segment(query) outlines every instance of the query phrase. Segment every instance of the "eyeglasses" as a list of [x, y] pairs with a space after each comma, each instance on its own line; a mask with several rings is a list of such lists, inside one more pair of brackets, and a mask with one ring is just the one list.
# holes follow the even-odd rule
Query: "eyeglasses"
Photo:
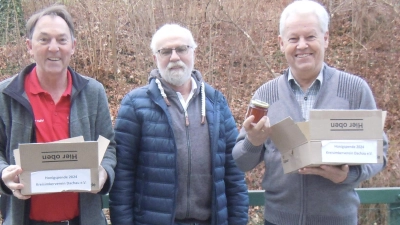
[[183, 45], [175, 48], [164, 48], [157, 51], [161, 57], [165, 57], [166, 58], [171, 56], [172, 55], [172, 51], [175, 50], [176, 54], [179, 54], [177, 55], [182, 56], [188, 53], [189, 48], [193, 48], [191, 46], [187, 45]]

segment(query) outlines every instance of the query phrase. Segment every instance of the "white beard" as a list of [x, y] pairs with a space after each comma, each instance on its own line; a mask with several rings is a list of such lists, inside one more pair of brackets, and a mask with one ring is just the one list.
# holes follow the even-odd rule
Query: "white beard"
[[[159, 71], [163, 79], [170, 84], [178, 87], [184, 85], [191, 77], [191, 73], [193, 69], [193, 63], [189, 66], [188, 66], [184, 63], [181, 61], [177, 61], [179, 62], [170, 62], [166, 68], [165, 69], [161, 69], [159, 63], [158, 65]], [[171, 71], [170, 68], [176, 67], [174, 66], [178, 66], [182, 67], [180, 69], [176, 69]]]

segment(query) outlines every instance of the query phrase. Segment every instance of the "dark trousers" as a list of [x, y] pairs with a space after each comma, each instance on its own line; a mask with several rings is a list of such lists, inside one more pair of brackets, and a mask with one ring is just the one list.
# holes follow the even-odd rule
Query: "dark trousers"
[[175, 222], [175, 225], [207, 225], [205, 224], [201, 223], [203, 224], [197, 223], [179, 223]]
[[79, 217], [77, 217], [73, 219], [68, 221], [58, 222], [47, 222], [37, 221], [29, 220], [29, 225], [78, 225], [80, 224], [79, 219]]
[[266, 220], [264, 220], [264, 225], [277, 225], [272, 223], [271, 223]]

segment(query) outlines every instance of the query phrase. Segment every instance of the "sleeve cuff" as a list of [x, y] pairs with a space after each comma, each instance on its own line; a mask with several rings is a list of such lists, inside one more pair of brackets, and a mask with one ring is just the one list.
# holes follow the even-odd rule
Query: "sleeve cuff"
[[349, 171], [346, 179], [341, 183], [346, 184], [347, 184], [356, 182], [359, 178], [361, 169], [361, 166], [349, 166]]
[[243, 151], [246, 152], [255, 153], [259, 153], [264, 148], [264, 144], [263, 144], [259, 146], [255, 146], [246, 138], [248, 137], [246, 137], [243, 142]]

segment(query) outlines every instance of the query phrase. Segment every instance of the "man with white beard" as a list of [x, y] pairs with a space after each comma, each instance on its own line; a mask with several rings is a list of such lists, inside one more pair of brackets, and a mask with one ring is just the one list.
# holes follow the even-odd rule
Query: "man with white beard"
[[238, 134], [235, 121], [224, 97], [221, 93], [204, 82], [199, 71], [194, 70], [194, 52], [197, 46], [190, 31], [178, 24], [165, 24], [152, 37], [151, 47], [158, 69], [151, 71], [148, 85], [134, 90], [127, 94], [122, 101], [115, 124], [117, 148], [117, 165], [115, 171], [116, 175], [113, 187], [110, 193], [110, 214], [112, 224], [205, 225], [220, 225], [225, 224], [246, 225], [248, 217], [248, 195], [243, 173], [236, 166], [232, 157], [232, 150]]

